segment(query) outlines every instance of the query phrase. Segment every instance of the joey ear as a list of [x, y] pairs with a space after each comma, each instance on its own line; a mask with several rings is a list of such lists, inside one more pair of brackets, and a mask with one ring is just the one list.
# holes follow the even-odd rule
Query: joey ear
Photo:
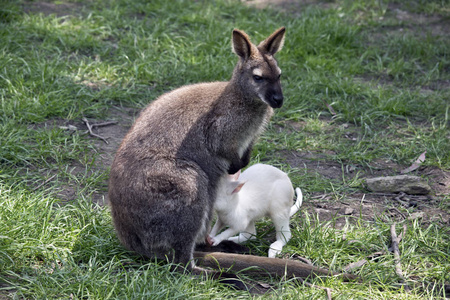
[[285, 32], [286, 31], [285, 27], [282, 27], [278, 29], [267, 38], [258, 45], [258, 49], [259, 49], [263, 52], [265, 52], [273, 56], [276, 53], [281, 50], [284, 44]]
[[232, 41], [233, 51], [239, 56], [245, 60], [251, 56], [252, 52], [252, 46], [254, 47], [250, 41], [250, 39], [246, 33], [240, 30], [234, 28], [232, 36]]
[[234, 181], [229, 181], [227, 184], [226, 189], [226, 193], [229, 195], [231, 195], [239, 192], [245, 183], [246, 182]]
[[229, 174], [228, 177], [229, 175], [229, 180], [233, 181], [237, 181], [240, 175], [241, 171], [240, 169], [239, 171], [234, 174]]
[[245, 183], [246, 182], [236, 182], [236, 185], [232, 191], [231, 194], [238, 193], [241, 189]]

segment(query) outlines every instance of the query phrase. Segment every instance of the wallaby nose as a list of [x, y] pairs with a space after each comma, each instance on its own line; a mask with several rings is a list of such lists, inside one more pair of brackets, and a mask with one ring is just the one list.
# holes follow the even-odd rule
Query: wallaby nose
[[273, 108], [280, 108], [283, 104], [283, 102], [284, 98], [282, 94], [275, 94], [274, 96], [273, 94], [272, 100], [274, 104]]

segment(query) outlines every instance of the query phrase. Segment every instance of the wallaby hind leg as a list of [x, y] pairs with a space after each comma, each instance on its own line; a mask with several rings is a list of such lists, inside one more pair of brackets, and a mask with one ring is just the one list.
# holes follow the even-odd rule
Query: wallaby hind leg
[[283, 246], [290, 240], [291, 236], [291, 232], [289, 226], [289, 217], [288, 215], [286, 216], [278, 216], [272, 219], [274, 223], [276, 231], [276, 241], [270, 245], [270, 248], [268, 252], [268, 256], [272, 258], [281, 253]]
[[236, 243], [243, 243], [250, 239], [256, 239], [256, 231], [255, 224], [252, 220], [243, 233], [242, 231], [238, 236], [231, 237], [227, 239], [230, 241], [232, 241]]
[[191, 242], [185, 240], [184, 242], [177, 243], [174, 247], [173, 245], [175, 254], [174, 255], [174, 263], [182, 265], [180, 267], [188, 269], [190, 271], [192, 271], [195, 266], [193, 258], [193, 252], [195, 247], [195, 243], [189, 243]]

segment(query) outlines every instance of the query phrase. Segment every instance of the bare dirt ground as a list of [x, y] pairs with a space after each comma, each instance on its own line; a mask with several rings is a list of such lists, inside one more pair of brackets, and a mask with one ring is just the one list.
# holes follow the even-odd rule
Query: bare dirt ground
[[[359, 217], [371, 221], [381, 215], [388, 216], [400, 220], [407, 218], [422, 218], [424, 222], [436, 221], [445, 224], [450, 224], [450, 213], [447, 208], [439, 205], [444, 195], [450, 194], [450, 172], [433, 167], [422, 167], [414, 174], [427, 178], [433, 191], [431, 195], [423, 196], [388, 194], [357, 192], [338, 197], [330, 193], [317, 193], [307, 194], [304, 200], [303, 209], [313, 214], [318, 214], [320, 221], [327, 221], [340, 216], [348, 216]], [[96, 128], [95, 133], [107, 139], [108, 143], [92, 136], [93, 146], [100, 155], [97, 165], [99, 170], [106, 170], [111, 164], [115, 153], [121, 141], [131, 126], [138, 113], [136, 109], [112, 107], [106, 120], [88, 120], [92, 123], [115, 120], [119, 122], [114, 125]], [[302, 153], [290, 151], [286, 151], [281, 154], [284, 161], [293, 167], [306, 170], [306, 172], [317, 173], [330, 180], [343, 181], [343, 165], [328, 160], [319, 153]], [[399, 7], [390, 7], [396, 13], [395, 18], [412, 21], [406, 25], [412, 28], [419, 28], [418, 33], [422, 32], [425, 25], [437, 34], [442, 34], [445, 23], [439, 16], [431, 16], [405, 12]], [[299, 14], [308, 5], [319, 5], [329, 9], [334, 3], [309, 0], [298, 1], [288, 0], [252, 0], [244, 3], [261, 8], [270, 5], [277, 9]], [[55, 14], [61, 16], [79, 13], [81, 8], [79, 3], [63, 3], [57, 4], [38, 1], [24, 3], [24, 11], [31, 13]], [[366, 177], [372, 177], [390, 175], [398, 175], [406, 166], [401, 166], [389, 161], [379, 161], [374, 163], [375, 169], [368, 170], [358, 166], [359, 176]], [[75, 196], [76, 187], [66, 186], [60, 192], [61, 197], [67, 199]], [[108, 203], [106, 194], [93, 194], [93, 201], [101, 203]], [[352, 179], [356, 174], [352, 167], [344, 166], [346, 179]], [[302, 123], [290, 122], [287, 130], [302, 130]], [[82, 130], [87, 130], [85, 125], [81, 120], [70, 124]], [[345, 224], [345, 218], [337, 218], [344, 221], [334, 224], [339, 228]], [[449, 82], [444, 82], [437, 88], [448, 87]], [[398, 27], [387, 30], [395, 30], [401, 33], [403, 28]]]

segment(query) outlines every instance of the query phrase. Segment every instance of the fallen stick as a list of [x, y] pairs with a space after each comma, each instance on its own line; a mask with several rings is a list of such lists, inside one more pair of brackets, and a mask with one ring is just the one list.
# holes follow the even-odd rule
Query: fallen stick
[[[87, 119], [83, 117], [82, 119], [83, 121], [86, 125], [88, 129], [90, 135], [94, 137], [96, 137], [102, 140], [107, 144], [108, 144], [108, 141], [103, 137], [97, 134], [96, 134], [92, 131], [93, 125], [91, 125]], [[110, 125], [112, 124], [107, 124]], [[100, 125], [95, 125], [98, 126]], [[102, 125], [105, 126], [107, 125]]]
[[311, 261], [308, 259], [304, 257], [302, 257], [296, 254], [295, 256], [294, 254], [293, 258], [296, 260], [298, 260], [302, 262], [312, 266], [313, 265], [312, 261]]
[[343, 271], [348, 272], [356, 268], [362, 267], [364, 265], [368, 262], [366, 259], [362, 259], [362, 260], [352, 263], [349, 264], [343, 268]]
[[326, 291], [328, 300], [332, 300], [331, 288], [330, 290], [330, 288], [326, 288]]
[[118, 121], [106, 121], [108, 122], [99, 123], [91, 124], [92, 129], [93, 128], [98, 127], [102, 127], [112, 125], [114, 125], [118, 123]]
[[[398, 245], [399, 245], [403, 238], [406, 233], [406, 228], [407, 230], [406, 224], [403, 225], [403, 230], [397, 237], [398, 241]], [[392, 245], [387, 249], [391, 252], [393, 252], [393, 247]], [[391, 229], [392, 231], [392, 228]]]
[[389, 208], [388, 210], [393, 210], [397, 212], [397, 213], [401, 215], [404, 220], [406, 219], [406, 217], [400, 210], [395, 207], [391, 207], [393, 208]]
[[47, 179], [43, 182], [34, 188], [33, 189], [32, 191], [36, 191], [37, 190], [49, 182], [55, 177], [56, 177], [57, 174], [54, 174], [54, 175]]
[[[351, 263], [341, 269], [345, 272], [348, 272], [354, 269], [364, 266], [368, 261], [367, 258], [368, 259], [372, 259], [381, 255], [387, 254], [383, 251], [379, 251], [372, 254], [366, 257], [367, 259], [363, 259], [359, 261]], [[397, 246], [398, 246], [404, 236], [405, 236], [407, 227], [406, 228], [406, 224], [404, 224], [402, 233], [400, 233], [397, 237]], [[388, 249], [391, 253], [392, 252], [394, 251], [393, 246], [392, 244]], [[351, 240], [353, 241], [349, 241], [349, 243], [350, 243], [358, 240]]]
[[[410, 291], [410, 287], [406, 284], [406, 280], [403, 274], [400, 261], [399, 240], [398, 235], [397, 237], [395, 226], [396, 228], [396, 223], [394, 222], [391, 226], [390, 228], [391, 238], [392, 243], [391, 246], [393, 252], [395, 264], [395, 270], [396, 274], [400, 277], [400, 280], [404, 287], [406, 291]], [[404, 225], [404, 231], [406, 231], [405, 229], [406, 225]]]
[[367, 258], [356, 262], [348, 264], [347, 266], [343, 267], [343, 271], [346, 272], [348, 272], [354, 269], [361, 267], [367, 263], [369, 258], [371, 260], [375, 259], [375, 258], [385, 254], [385, 252], [384, 251], [380, 251], [371, 254], [366, 257]]

